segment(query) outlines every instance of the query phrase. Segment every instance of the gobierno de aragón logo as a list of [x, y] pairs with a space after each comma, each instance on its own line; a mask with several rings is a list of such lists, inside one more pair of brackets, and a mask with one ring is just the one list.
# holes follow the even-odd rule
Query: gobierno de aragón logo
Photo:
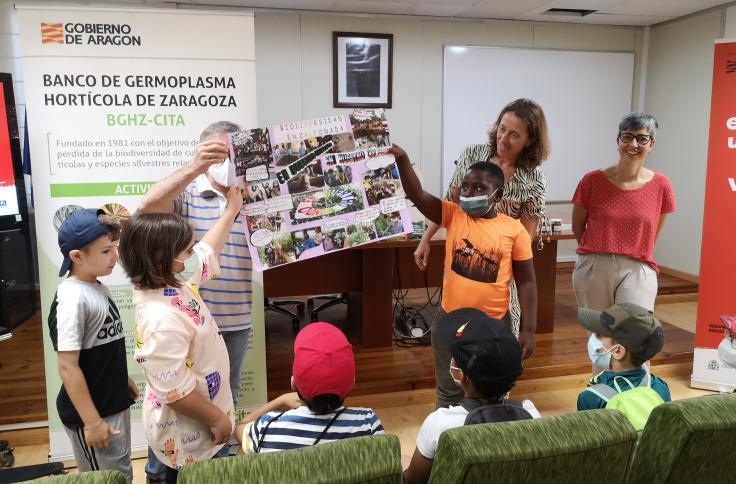
[[112, 46], [141, 46], [141, 36], [134, 34], [129, 24], [85, 23], [63, 23], [41, 22], [41, 36], [42, 44], [89, 45]]

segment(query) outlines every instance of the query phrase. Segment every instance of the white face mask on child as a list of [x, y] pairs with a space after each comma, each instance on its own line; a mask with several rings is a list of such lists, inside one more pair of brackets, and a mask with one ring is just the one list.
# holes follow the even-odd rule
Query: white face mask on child
[[[587, 345], [590, 361], [597, 367], [605, 369], [610, 369], [611, 365], [612, 351], [619, 345], [617, 344], [610, 348], [606, 349], [601, 341], [595, 334], [591, 334]], [[598, 350], [604, 350], [601, 352]]]
[[452, 373], [453, 370], [458, 371], [462, 371], [462, 369], [452, 365], [451, 363], [450, 368], [450, 370], [449, 370], [451, 378], [452, 378], [453, 382], [459, 386], [461, 383], [461, 381], [455, 378]]

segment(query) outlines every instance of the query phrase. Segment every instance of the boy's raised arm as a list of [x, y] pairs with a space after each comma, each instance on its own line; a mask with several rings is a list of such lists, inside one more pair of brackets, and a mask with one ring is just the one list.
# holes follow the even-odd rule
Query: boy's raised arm
[[396, 160], [403, 187], [407, 196], [416, 206], [425, 217], [436, 224], [441, 224], [442, 220], [442, 203], [440, 199], [424, 191], [418, 178], [405, 151], [397, 145], [394, 144], [387, 152], [393, 154]]

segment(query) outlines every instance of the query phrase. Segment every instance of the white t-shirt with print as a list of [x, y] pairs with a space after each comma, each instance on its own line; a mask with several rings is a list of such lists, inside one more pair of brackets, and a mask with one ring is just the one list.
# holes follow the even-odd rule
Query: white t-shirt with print
[[[469, 412], [463, 406], [458, 405], [445, 408], [439, 408], [427, 416], [420, 429], [416, 441], [417, 449], [422, 455], [428, 459], [434, 459], [440, 435], [445, 431], [454, 428], [463, 426], [466, 418]], [[539, 412], [530, 400], [524, 400], [521, 406], [535, 419], [542, 417]]]
[[198, 293], [200, 283], [219, 275], [218, 260], [212, 249], [203, 242], [194, 246], [195, 255], [198, 259], [198, 267], [186, 283], [178, 288], [169, 287], [155, 290], [134, 290], [135, 315], [136, 359], [143, 369], [147, 382], [142, 414], [145, 433], [149, 444], [160, 461], [169, 467], [178, 469], [186, 463], [210, 459], [223, 446], [212, 444], [210, 428], [205, 423], [176, 413], [168, 404], [179, 400], [192, 392], [196, 392], [226, 413], [234, 426], [234, 412], [229, 380], [229, 360], [226, 346], [216, 323]]

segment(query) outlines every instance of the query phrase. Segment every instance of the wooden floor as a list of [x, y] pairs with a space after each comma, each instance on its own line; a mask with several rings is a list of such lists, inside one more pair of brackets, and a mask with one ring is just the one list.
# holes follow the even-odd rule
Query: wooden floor
[[[579, 374], [591, 371], [591, 364], [587, 354], [587, 334], [576, 320], [577, 306], [571, 282], [572, 264], [558, 264], [554, 333], [537, 335], [537, 348], [534, 356], [524, 363], [523, 380]], [[434, 388], [434, 366], [431, 346], [404, 348], [395, 345], [391, 348], [375, 349], [355, 348], [357, 375], [353, 395], [365, 395], [430, 388]], [[293, 334], [289, 318], [267, 311], [266, 323], [267, 343], [268, 386], [269, 399], [288, 391], [293, 359]], [[666, 318], [664, 324], [666, 339], [664, 350], [654, 359], [654, 364], [664, 364], [688, 362], [692, 361], [694, 333], [666, 323]], [[660, 283], [658, 301], [679, 301], [697, 299], [697, 285], [668, 275], [660, 275]], [[336, 306], [320, 314], [320, 320], [330, 321], [345, 329], [347, 313], [345, 306]], [[409, 304], [423, 305], [427, 300], [427, 290], [413, 290], [405, 297]], [[436, 308], [427, 308], [423, 313], [430, 323]]]
[[0, 415], [0, 425], [12, 424], [47, 420], [46, 399], [45, 371], [40, 311], [37, 311], [32, 318], [13, 331], [13, 338], [0, 343], [0, 407], [2, 411]]

